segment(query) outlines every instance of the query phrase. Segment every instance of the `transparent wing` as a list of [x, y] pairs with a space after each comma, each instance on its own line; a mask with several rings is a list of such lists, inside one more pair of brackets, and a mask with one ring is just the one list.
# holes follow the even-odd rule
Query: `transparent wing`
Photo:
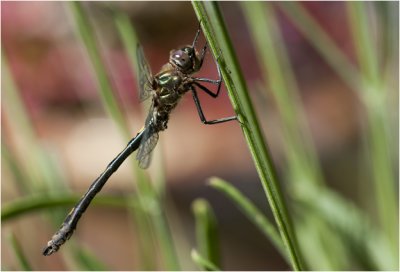
[[152, 89], [152, 74], [150, 68], [146, 59], [144, 55], [143, 49], [138, 43], [137, 49], [137, 53], [138, 69], [137, 73], [138, 75], [140, 94], [140, 100], [142, 101], [146, 100], [150, 96]]
[[149, 165], [151, 161], [151, 155], [158, 141], [159, 137], [158, 132], [155, 128], [152, 120], [153, 116], [154, 106], [152, 105], [150, 109], [149, 113], [146, 119], [145, 126], [145, 132], [137, 153], [136, 158], [139, 162], [139, 166], [143, 169], [147, 168]]
[[158, 133], [154, 131], [151, 135], [147, 135], [147, 133], [142, 137], [144, 137], [140, 146], [136, 157], [139, 162], [139, 166], [143, 169], [147, 168], [150, 164], [152, 151], [153, 151], [158, 141], [159, 137]]

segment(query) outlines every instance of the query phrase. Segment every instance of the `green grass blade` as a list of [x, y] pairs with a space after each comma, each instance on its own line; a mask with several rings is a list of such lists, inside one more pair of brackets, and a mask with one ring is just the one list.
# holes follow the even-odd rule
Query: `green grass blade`
[[283, 257], [288, 260], [288, 256], [283, 243], [275, 226], [254, 204], [237, 189], [227, 182], [218, 178], [214, 177], [210, 179], [210, 186], [220, 191], [234, 203], [243, 213], [273, 244]]
[[315, 153], [314, 147], [310, 140], [310, 134], [307, 128], [304, 110], [301, 104], [295, 76], [292, 70], [285, 46], [283, 40], [279, 31], [274, 10], [270, 3], [266, 2], [241, 2], [241, 4], [252, 38], [256, 47], [256, 52], [259, 57], [259, 63], [263, 73], [264, 81], [270, 83], [270, 87], [266, 88], [271, 90], [277, 103], [278, 109], [282, 120], [286, 155], [288, 159], [290, 181], [296, 181], [292, 184], [301, 186], [301, 182], [310, 182], [316, 185], [321, 184], [323, 180], [317, 157]]
[[208, 260], [202, 256], [194, 249], [192, 249], [191, 253], [191, 257], [194, 262], [202, 269], [209, 271], [220, 271], [222, 270], [215, 265]]
[[[294, 199], [301, 197], [305, 187], [323, 185], [323, 176], [312, 140], [299, 94], [297, 83], [279, 27], [274, 6], [270, 3], [266, 2], [249, 1], [240, 3], [254, 44], [263, 76], [264, 82], [268, 82], [270, 86], [263, 88], [270, 90], [274, 96], [281, 119], [284, 138], [284, 145], [288, 171], [284, 171], [290, 186], [289, 192]], [[336, 267], [328, 265], [339, 263], [336, 257], [341, 254], [336, 251], [322, 250], [324, 241], [320, 239], [314, 239], [313, 247], [302, 251], [305, 259], [309, 261], [316, 267]], [[314, 233], [322, 232], [326, 224], [307, 224], [308, 227], [315, 228]], [[311, 214], [307, 214], [304, 220], [309, 221], [319, 221]], [[295, 228], [299, 236], [305, 233], [304, 228]], [[303, 237], [299, 237], [299, 241], [307, 241]], [[331, 241], [339, 237], [333, 235]], [[300, 244], [302, 250], [307, 245]], [[298, 226], [304, 222], [297, 221]], [[311, 234], [314, 230], [306, 230]], [[322, 264], [319, 266], [314, 265], [318, 263]], [[315, 258], [318, 253], [319, 258]]]
[[[6, 127], [7, 131], [6, 137], [10, 137], [11, 141], [7, 139], [2, 142], [2, 144], [10, 144], [9, 150], [14, 153], [12, 157], [18, 159], [11, 163], [18, 167], [21, 175], [14, 175], [14, 179], [18, 179], [22, 178], [25, 180], [19, 182], [23, 187], [23, 193], [42, 192], [46, 192], [46, 198], [54, 192], [65, 190], [64, 179], [55, 163], [55, 161], [51, 156], [51, 149], [43, 144], [37, 135], [35, 126], [31, 119], [30, 114], [21, 96], [16, 84], [14, 84], [11, 73], [8, 69], [7, 61], [5, 56], [3, 56], [2, 63], [2, 71], [4, 87], [2, 90], [3, 99], [8, 102], [2, 104], [2, 121], [6, 120], [9, 125]], [[50, 220], [52, 226], [59, 226], [60, 222], [65, 215], [57, 211], [50, 211], [44, 215]], [[22, 231], [32, 232], [31, 228], [29, 228]]]
[[21, 168], [16, 157], [16, 154], [10, 150], [8, 142], [8, 139], [3, 138], [1, 144], [1, 152], [2, 166], [10, 171], [16, 186], [18, 187], [18, 191], [21, 193], [28, 193], [30, 185], [29, 184], [29, 179], [25, 172]]
[[252, 155], [266, 195], [285, 245], [289, 253], [291, 264], [294, 270], [302, 270], [302, 264], [297, 245], [296, 239], [291, 226], [287, 210], [283, 202], [281, 193], [277, 185], [276, 175], [269, 152], [265, 143], [255, 111], [249, 96], [243, 75], [240, 70], [238, 62], [219, 9], [217, 2], [200, 2], [194, 1], [192, 4], [199, 19], [202, 22], [204, 34], [214, 56], [219, 56], [218, 61], [225, 84], [228, 90], [231, 101], [241, 123], [244, 135]]
[[82, 268], [82, 270], [89, 271], [109, 271], [109, 270], [105, 264], [101, 262], [98, 258], [94, 256], [87, 250], [83, 248], [77, 248], [77, 249], [73, 251], [74, 257], [75, 259], [79, 264]]
[[131, 64], [134, 69], [137, 75], [139, 68], [137, 57], [136, 50], [139, 43], [136, 33], [132, 26], [128, 15], [116, 9], [117, 10], [113, 10], [113, 15], [116, 26], [122, 41], [125, 49], [127, 53]]
[[33, 269], [27, 258], [23, 252], [22, 248], [15, 235], [12, 233], [9, 237], [10, 242], [15, 254], [19, 265], [21, 270], [28, 271], [32, 271]]
[[377, 229], [373, 225], [367, 217], [354, 205], [333, 192], [325, 189], [315, 190], [308, 188], [308, 196], [304, 195], [304, 199], [299, 199], [299, 206], [304, 209], [304, 212], [316, 214], [320, 218], [325, 221], [342, 240], [342, 242], [345, 246], [346, 253], [351, 259], [353, 264], [358, 264], [359, 270], [396, 270], [397, 262], [392, 257], [390, 253], [390, 245], [384, 235]]
[[26, 140], [29, 140], [30, 143], [36, 141], [36, 136], [34, 128], [29, 117], [29, 115], [16, 86], [11, 73], [10, 72], [6, 56], [2, 53], [1, 67], [2, 69], [2, 97], [3, 101], [7, 101], [7, 103], [1, 103], [5, 108], [7, 113], [12, 116], [14, 122], [10, 123], [13, 124], [18, 125], [18, 130], [24, 135]]
[[[26, 214], [28, 213], [35, 212], [40, 210], [64, 206], [68, 206], [75, 205], [80, 198], [81, 197], [77, 195], [67, 194], [54, 195], [42, 194], [43, 195], [38, 195], [21, 198], [12, 202], [8, 203], [2, 205], [1, 214], [1, 219], [3, 223], [7, 221]], [[115, 207], [122, 208], [127, 207], [127, 199], [123, 197], [119, 196], [97, 196], [93, 201], [93, 205], [98, 205], [110, 207]]]
[[346, 250], [347, 246], [342, 238], [335, 229], [330, 226], [318, 213], [305, 209], [303, 210], [299, 209], [299, 205], [296, 205], [296, 211], [298, 212], [300, 220], [296, 221], [296, 232], [298, 236], [300, 247], [306, 262], [310, 270], [319, 271], [335, 271], [342, 270], [349, 267], [353, 267], [354, 262]]
[[399, 251], [398, 246], [398, 228], [399, 230], [398, 218], [396, 185], [394, 175], [393, 163], [391, 160], [390, 151], [391, 147], [387, 136], [392, 134], [388, 125], [389, 121], [386, 103], [388, 93], [388, 89], [384, 88], [383, 79], [383, 74], [379, 72], [381, 69], [378, 62], [378, 55], [377, 48], [374, 47], [375, 43], [370, 30], [371, 24], [368, 19], [368, 14], [367, 3], [358, 2], [347, 3], [355, 45], [358, 55], [358, 59], [361, 71], [364, 75], [367, 81], [364, 95], [367, 105], [367, 111], [369, 124], [368, 147], [370, 151], [372, 171], [375, 188], [376, 200], [380, 218], [380, 223], [392, 244], [393, 252], [393, 257], [398, 256]]
[[207, 260], [215, 265], [220, 266], [220, 260], [217, 224], [216, 218], [211, 207], [208, 202], [204, 199], [196, 199], [192, 204], [192, 210], [195, 217], [196, 227], [196, 235], [197, 247], [201, 255]]
[[368, 11], [366, 5], [370, 5], [365, 3], [359, 2], [355, 2], [351, 3], [346, 3], [348, 10], [350, 22], [350, 26], [351, 26], [358, 57], [358, 61], [360, 66], [361, 72], [365, 76], [366, 80], [370, 82], [374, 85], [378, 85], [380, 80], [378, 68], [377, 48], [375, 47], [376, 43], [371, 36], [371, 28], [369, 27], [370, 23], [368, 19]]
[[154, 203], [154, 210], [150, 212], [152, 218], [158, 241], [162, 249], [163, 256], [166, 270], [180, 270], [180, 266], [174, 244], [171, 233], [165, 214], [164, 210], [158, 205], [162, 205], [159, 203]]
[[[2, 74], [3, 78], [2, 85], [2, 99], [7, 103], [2, 103], [2, 117], [7, 123], [6, 131], [9, 130], [5, 137], [4, 143], [13, 154], [7, 158], [15, 158], [22, 157], [25, 159], [17, 161], [10, 162], [19, 168], [21, 175], [15, 176], [16, 179], [23, 178], [25, 180], [18, 180], [18, 182], [25, 192], [41, 190], [46, 190], [57, 185], [53, 179], [61, 180], [58, 174], [48, 163], [48, 158], [42, 147], [42, 145], [38, 139], [28, 111], [10, 72], [6, 58], [6, 56], [2, 55]], [[7, 140], [7, 136], [13, 136], [13, 134], [19, 134], [13, 141], [14, 145], [11, 151], [11, 141]], [[29, 152], [25, 152], [28, 148]], [[29, 180], [25, 179], [29, 176]]]
[[107, 72], [100, 53], [95, 35], [85, 12], [82, 6], [83, 2], [73, 1], [69, 3], [72, 13], [74, 16], [76, 26], [79, 34], [85, 46], [88, 55], [93, 66], [98, 84], [100, 88], [100, 92], [103, 103], [105, 105], [108, 112], [116, 122], [123, 133], [127, 138], [130, 135], [125, 120], [121, 111], [120, 110], [119, 105], [114, 95], [112, 85], [108, 77]]
[[359, 90], [362, 86], [363, 79], [357, 69], [347, 58], [335, 44], [333, 41], [299, 2], [285, 2], [287, 1], [278, 3], [282, 10], [301, 32], [304, 35], [327, 62], [344, 81], [355, 90]]
[[144, 211], [140, 202], [138, 198], [131, 198], [132, 206], [138, 208], [129, 209], [130, 214], [131, 212], [132, 223], [136, 226], [138, 235], [137, 240], [137, 244], [139, 263], [139, 270], [147, 271], [152, 270], [157, 270], [157, 264], [154, 259], [155, 251], [155, 242], [156, 238], [154, 234], [154, 229], [151, 220], [146, 211]]

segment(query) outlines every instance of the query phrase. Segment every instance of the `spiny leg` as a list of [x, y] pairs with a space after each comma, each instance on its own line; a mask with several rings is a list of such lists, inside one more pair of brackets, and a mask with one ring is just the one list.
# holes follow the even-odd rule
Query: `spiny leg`
[[[203, 78], [192, 78], [198, 81], [211, 82], [209, 83], [218, 84], [222, 84], [219, 82], [223, 81], [220, 79], [222, 79], [220, 69], [217, 61], [216, 60], [216, 64], [218, 72], [219, 78], [218, 80], [214, 80]], [[208, 46], [207, 41], [206, 41], [202, 49], [199, 60], [200, 60], [199, 65], [199, 69], [202, 67], [205, 56], [207, 49]], [[197, 40], [202, 29], [201, 28], [201, 20], [199, 23], [199, 27], [192, 45], [192, 49], [193, 47], [194, 49], [197, 42]], [[219, 59], [219, 55], [217, 58], [217, 60]]]
[[[214, 124], [222, 123], [234, 120], [237, 120], [237, 116], [234, 116], [228, 117], [212, 120], [207, 120], [204, 114], [201, 106], [200, 101], [198, 97], [197, 92], [194, 87], [195, 86], [191, 86], [192, 96], [193, 94], [193, 99], [195, 103], [200, 119], [201, 119], [202, 123], [207, 124], [209, 125]], [[208, 90], [210, 93], [212, 92]]]
[[214, 93], [208, 89], [208, 88], [197, 82], [193, 82], [193, 84], [200, 88], [202, 90], [209, 95], [214, 98], [217, 98], [219, 95], [221, 87], [221, 84], [218, 85], [218, 88], [216, 93]]
[[[220, 55], [218, 55], [217, 60], [216, 58], [215, 62], [217, 69], [218, 75], [218, 79], [216, 80], [214, 80], [206, 78], [199, 78], [193, 77], [192, 79], [195, 81], [199, 81], [208, 82], [214, 84], [221, 84], [222, 80], [222, 77], [220, 67], [218, 63], [218, 61], [220, 57]], [[202, 55], [200, 60], [200, 64], [201, 62], [202, 64], [205, 53], [204, 51], [205, 51], [207, 47], [207, 43], [206, 43], [203, 49]], [[200, 66], [201, 68], [201, 65]]]
[[[204, 45], [200, 55], [199, 62], [199, 70], [202, 67], [203, 61], [204, 60], [207, 48], [207, 40], [205, 44], [206, 45]], [[199, 26], [193, 42], [192, 45], [193, 50], [195, 50], [195, 45], [196, 47], [197, 40], [202, 29], [201, 28], [201, 19], [199, 22]]]
[[[194, 84], [205, 92], [209, 95], [214, 98], [218, 97], [221, 88], [222, 78], [220, 68], [218, 63], [219, 55], [215, 62], [217, 67], [218, 75], [218, 80], [214, 80], [206, 78], [192, 78]], [[215, 124], [222, 123], [234, 120], [237, 120], [237, 116], [234, 116], [212, 120], [210, 121], [206, 119], [204, 114], [196, 91], [193, 85], [190, 87], [192, 92], [194, 101], [201, 121], [205, 124]], [[198, 82], [206, 82], [218, 85], [216, 94], [214, 93]], [[206, 52], [207, 48], [207, 41], [202, 50], [200, 57], [200, 63], [199, 67], [202, 67]], [[194, 48], [201, 30], [201, 20], [199, 23], [199, 27], [192, 45], [192, 48]]]
[[202, 67], [206, 52], [207, 48], [207, 41], [203, 47], [202, 52], [201, 50], [200, 61], [199, 65], [200, 69]]
[[195, 46], [197, 42], [197, 40], [201, 31], [201, 21], [199, 21], [199, 26], [194, 39], [192, 44], [192, 48], [195, 48]]
[[[218, 66], [218, 62], [216, 62], [217, 69], [218, 73], [218, 80], [214, 80], [206, 78], [192, 78], [194, 84], [206, 92], [206, 93], [215, 98], [218, 96], [221, 88], [222, 81], [222, 77], [219, 65]], [[210, 91], [210, 90], [198, 82], [204, 82], [211, 83], [217, 85], [218, 85], [216, 94]]]

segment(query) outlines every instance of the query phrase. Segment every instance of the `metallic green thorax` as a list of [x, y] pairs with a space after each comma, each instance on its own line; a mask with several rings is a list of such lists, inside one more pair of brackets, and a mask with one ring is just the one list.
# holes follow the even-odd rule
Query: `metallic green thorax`
[[159, 73], [154, 76], [152, 84], [153, 88], [153, 110], [148, 118], [151, 118], [152, 125], [156, 131], [161, 131], [166, 129], [171, 111], [175, 108], [183, 94], [190, 90], [190, 85], [193, 81], [190, 76], [199, 70], [201, 65], [197, 52], [191, 47], [184, 47], [181, 49], [170, 51], [170, 61], [162, 67]]

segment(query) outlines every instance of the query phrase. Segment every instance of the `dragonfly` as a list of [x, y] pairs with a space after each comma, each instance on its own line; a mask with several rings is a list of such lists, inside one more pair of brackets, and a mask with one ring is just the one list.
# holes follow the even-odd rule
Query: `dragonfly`
[[[139, 89], [141, 101], [152, 98], [150, 109], [146, 119], [144, 127], [130, 140], [124, 150], [117, 155], [108, 165], [104, 171], [91, 185], [87, 191], [69, 213], [62, 224], [59, 230], [55, 233], [47, 244], [43, 251], [43, 255], [48, 256], [58, 251], [61, 246], [71, 237], [81, 217], [88, 207], [95, 196], [103, 187], [110, 177], [119, 167], [133, 152], [137, 150], [136, 158], [140, 167], [145, 169], [149, 166], [151, 159], [151, 155], [159, 139], [159, 132], [166, 130], [171, 112], [177, 105], [184, 94], [191, 91], [201, 122], [208, 125], [217, 124], [237, 120], [237, 116], [233, 116], [212, 120], [207, 120], [203, 112], [197, 91], [197, 88], [214, 98], [218, 97], [220, 93], [222, 80], [220, 68], [217, 61], [215, 62], [217, 67], [218, 75], [218, 79], [215, 80], [207, 78], [196, 77], [192, 76], [201, 69], [207, 50], [207, 41], [200, 52], [196, 51], [196, 46], [201, 30], [201, 24], [200, 24], [192, 44], [184, 46], [170, 52], [169, 61], [165, 64], [157, 74], [153, 76], [149, 65], [144, 55], [143, 48], [139, 45], [137, 46], [138, 74]], [[215, 93], [202, 84], [205, 83], [210, 83], [218, 87]]]

